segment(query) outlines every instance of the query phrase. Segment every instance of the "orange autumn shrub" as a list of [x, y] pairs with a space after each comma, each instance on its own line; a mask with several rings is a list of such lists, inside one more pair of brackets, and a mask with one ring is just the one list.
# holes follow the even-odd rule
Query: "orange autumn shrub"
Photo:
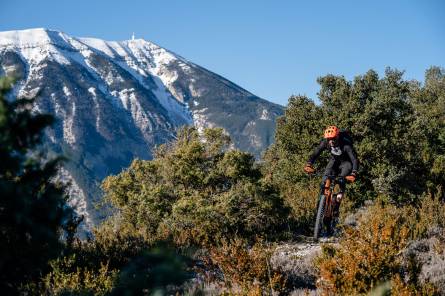
[[407, 251], [412, 243], [426, 238], [429, 228], [444, 228], [445, 206], [443, 202], [430, 196], [425, 196], [417, 207], [413, 206], [398, 207], [393, 205], [374, 204], [360, 217], [357, 228], [345, 227], [344, 234], [338, 245], [324, 246], [322, 255], [318, 258], [317, 263], [319, 270], [319, 279], [317, 283], [318, 288], [326, 295], [354, 295], [367, 293], [383, 283], [390, 282], [391, 292], [395, 295], [439, 295], [440, 288], [427, 280], [419, 281], [419, 275], [423, 264], [415, 254], [408, 255]]
[[320, 273], [321, 279], [318, 283], [318, 287], [326, 291], [330, 291], [336, 294], [353, 294], [366, 293], [376, 285], [386, 279], [390, 279], [392, 274], [396, 273], [400, 266], [397, 258], [399, 250], [407, 244], [409, 237], [410, 231], [405, 225], [406, 217], [398, 210], [393, 206], [382, 207], [380, 204], [371, 208], [359, 225], [357, 229], [349, 228], [345, 228], [345, 235], [338, 248], [331, 247], [325, 247], [323, 254], [319, 262]]
[[229, 241], [224, 241], [220, 246], [210, 248], [210, 259], [212, 263], [217, 266], [224, 273], [224, 281], [228, 287], [233, 288], [234, 293], [244, 295], [260, 295], [267, 294], [271, 292], [284, 292], [286, 280], [284, 275], [277, 271], [273, 270], [270, 265], [270, 259], [273, 249], [261, 241], [257, 241], [253, 246], [249, 246], [244, 240], [237, 238]]

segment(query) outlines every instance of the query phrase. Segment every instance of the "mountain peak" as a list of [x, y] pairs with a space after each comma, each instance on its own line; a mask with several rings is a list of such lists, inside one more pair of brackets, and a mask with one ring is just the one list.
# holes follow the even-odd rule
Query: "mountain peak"
[[13, 48], [25, 50], [40, 47], [45, 48], [49, 45], [55, 46], [62, 49], [77, 50], [81, 50], [85, 45], [106, 54], [108, 56], [114, 58], [118, 56], [126, 56], [130, 51], [133, 55], [136, 52], [142, 55], [149, 56], [162, 54], [170, 60], [178, 58], [184, 59], [152, 42], [141, 38], [118, 41], [109, 41], [97, 38], [85, 37], [72, 37], [60, 31], [43, 28], [31, 28], [33, 29], [17, 30], [0, 32], [0, 48]]
[[0, 46], [4, 46], [25, 47], [29, 47], [41, 45], [51, 43], [56, 44], [61, 43], [65, 43], [67, 36], [65, 33], [57, 31], [44, 28], [32, 28], [34, 29], [18, 30], [0, 32]]

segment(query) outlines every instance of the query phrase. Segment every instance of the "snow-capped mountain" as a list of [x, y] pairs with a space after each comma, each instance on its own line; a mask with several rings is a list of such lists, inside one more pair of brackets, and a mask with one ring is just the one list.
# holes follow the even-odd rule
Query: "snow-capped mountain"
[[71, 192], [80, 211], [87, 215], [87, 224], [100, 218], [93, 205], [101, 198], [99, 186], [102, 179], [108, 175], [118, 173], [135, 158], [151, 159], [154, 146], [172, 139], [177, 128], [184, 125], [194, 125], [199, 129], [206, 127], [223, 127], [231, 137], [237, 148], [259, 155], [273, 140], [276, 117], [283, 114], [283, 107], [259, 98], [231, 82], [153, 43], [140, 39], [116, 42], [90, 38], [76, 38], [61, 32], [43, 29], [0, 32], [0, 75], [14, 75], [19, 79], [14, 91], [17, 96], [37, 97], [35, 111], [53, 114], [57, 120], [55, 124], [47, 133], [47, 144], [52, 151], [66, 155], [69, 159], [61, 173], [62, 178], [72, 183]]

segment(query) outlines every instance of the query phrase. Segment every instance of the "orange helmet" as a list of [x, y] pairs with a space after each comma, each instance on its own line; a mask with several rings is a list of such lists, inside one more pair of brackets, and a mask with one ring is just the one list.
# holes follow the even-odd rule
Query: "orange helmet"
[[339, 135], [340, 131], [336, 126], [328, 126], [324, 132], [324, 138], [329, 139], [335, 138]]

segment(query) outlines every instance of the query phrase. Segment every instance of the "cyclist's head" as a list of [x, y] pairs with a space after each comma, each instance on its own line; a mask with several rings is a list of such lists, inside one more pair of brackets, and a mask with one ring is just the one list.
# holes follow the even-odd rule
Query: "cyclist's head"
[[338, 137], [340, 133], [340, 130], [335, 126], [328, 126], [324, 132], [324, 138], [328, 140], [336, 140]]

